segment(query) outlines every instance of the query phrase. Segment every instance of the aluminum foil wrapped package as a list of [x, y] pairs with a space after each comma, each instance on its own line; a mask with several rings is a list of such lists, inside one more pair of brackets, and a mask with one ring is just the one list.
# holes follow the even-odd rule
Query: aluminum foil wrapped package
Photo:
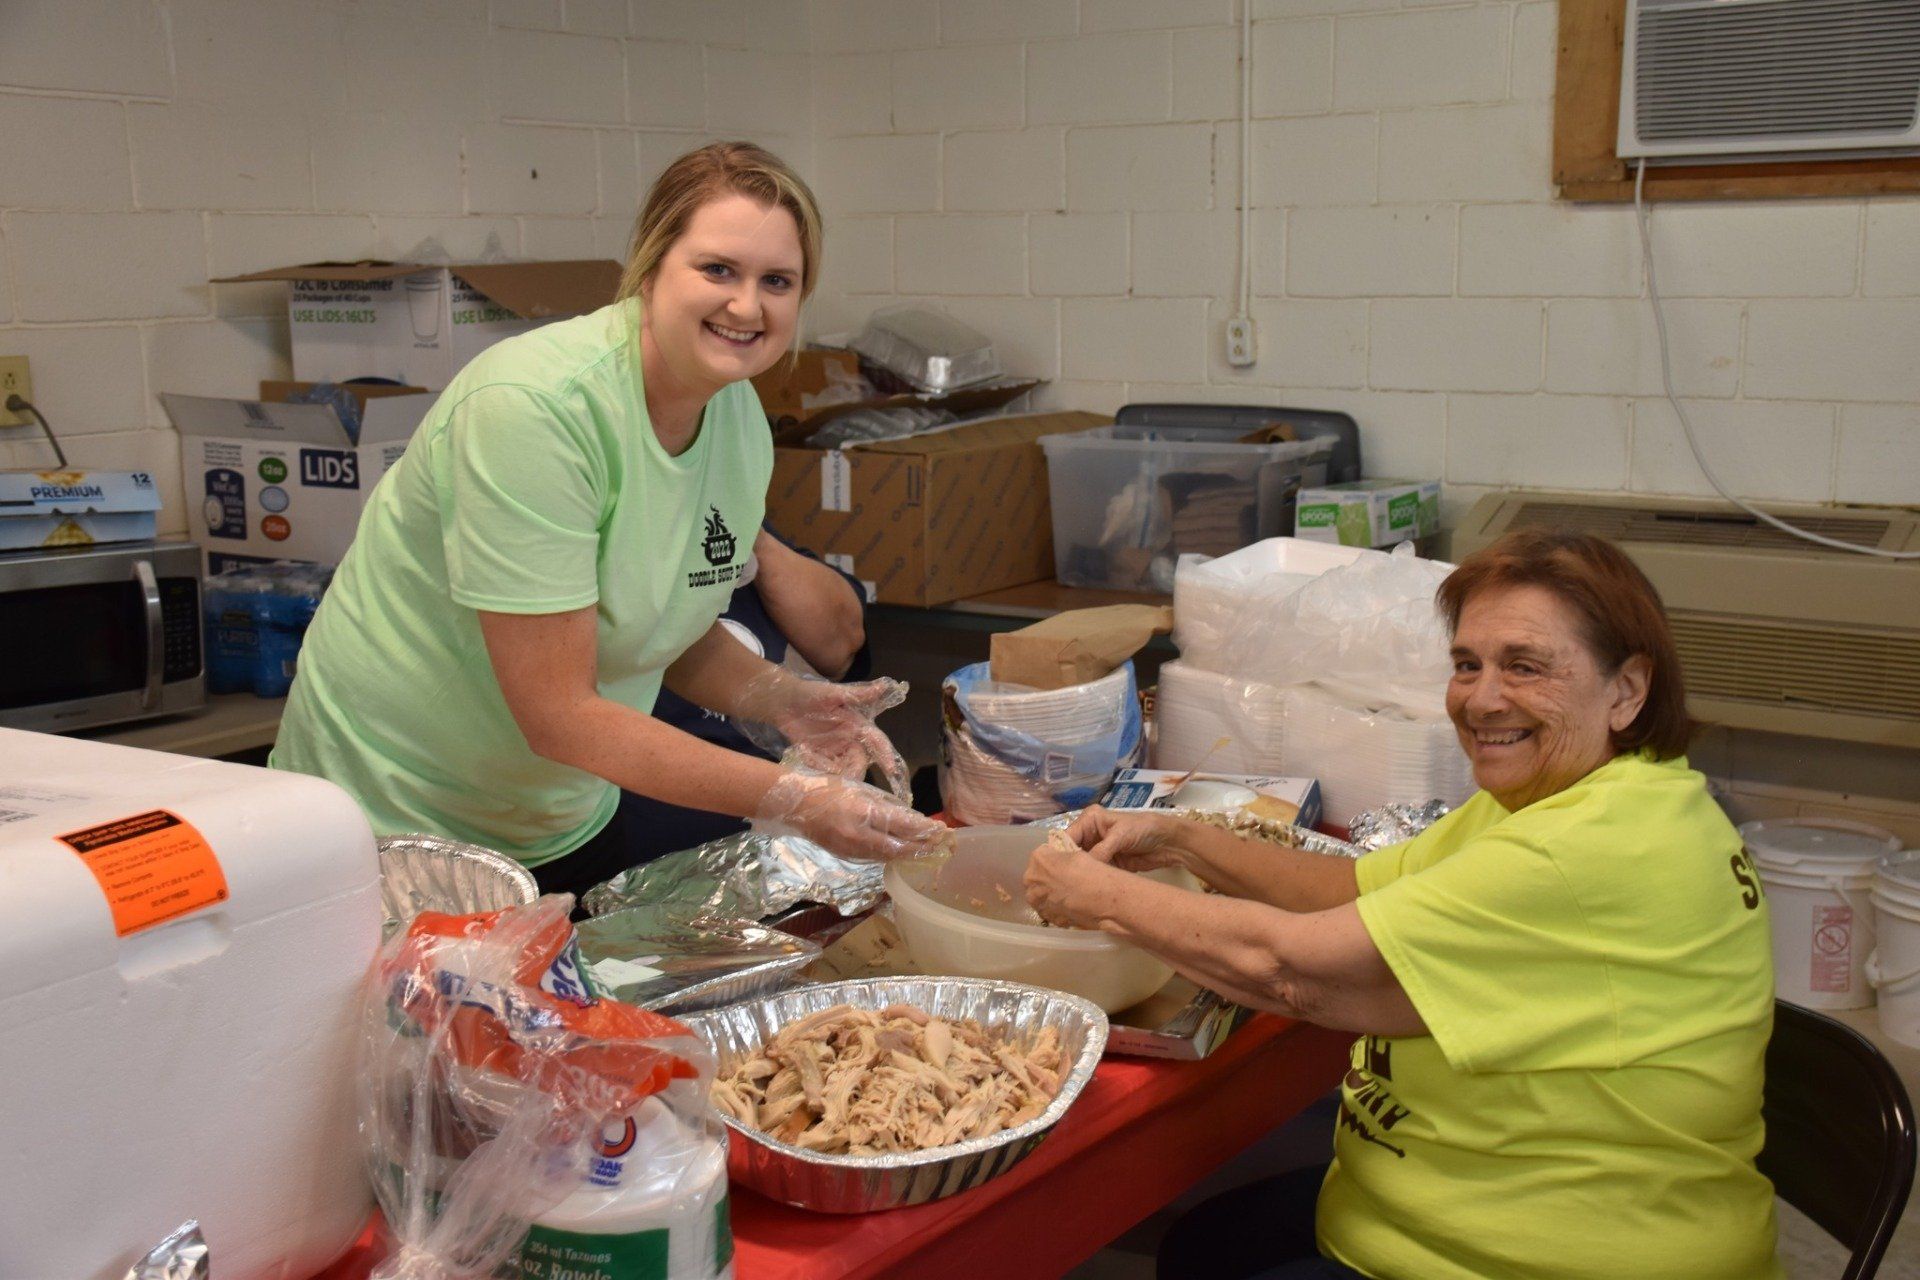
[[579, 923], [575, 931], [589, 971], [616, 999], [660, 1012], [687, 1013], [777, 991], [821, 953], [819, 945], [749, 920], [717, 918], [680, 903], [629, 907]]
[[1409, 840], [1450, 812], [1452, 806], [1442, 799], [1434, 799], [1421, 804], [1389, 803], [1356, 815], [1349, 825], [1350, 842], [1363, 851], [1372, 851]]
[[188, 1220], [164, 1239], [126, 1273], [125, 1280], [210, 1280], [209, 1249], [197, 1220]]
[[582, 906], [595, 918], [634, 906], [674, 904], [714, 918], [762, 919], [807, 901], [833, 907], [847, 916], [871, 909], [884, 894], [883, 863], [845, 860], [812, 841], [794, 835], [774, 835], [752, 830], [646, 862], [585, 893]]

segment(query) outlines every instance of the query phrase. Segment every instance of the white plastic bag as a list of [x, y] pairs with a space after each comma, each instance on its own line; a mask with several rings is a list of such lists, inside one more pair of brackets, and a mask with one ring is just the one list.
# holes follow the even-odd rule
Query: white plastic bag
[[1331, 568], [1295, 591], [1254, 598], [1237, 617], [1220, 650], [1225, 673], [1241, 680], [1281, 686], [1313, 684], [1358, 704], [1398, 707], [1423, 718], [1443, 718], [1445, 689], [1450, 675], [1449, 640], [1444, 621], [1435, 604], [1435, 592], [1454, 566], [1417, 558], [1406, 544], [1391, 554], [1367, 554], [1348, 565]]

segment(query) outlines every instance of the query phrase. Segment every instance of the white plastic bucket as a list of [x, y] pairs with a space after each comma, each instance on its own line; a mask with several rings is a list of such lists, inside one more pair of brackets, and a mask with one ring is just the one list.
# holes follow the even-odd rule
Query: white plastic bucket
[[1811, 817], [1761, 820], [1741, 825], [1740, 833], [1766, 890], [1772, 924], [1777, 996], [1813, 1010], [1862, 1008], [1874, 1004], [1874, 989], [1866, 978], [1866, 961], [1875, 946], [1874, 918], [1870, 895], [1876, 862], [1900, 850], [1900, 841], [1882, 829], [1842, 819]]
[[1866, 976], [1877, 993], [1881, 1031], [1898, 1043], [1920, 1048], [1920, 851], [1890, 855], [1877, 865], [1871, 895], [1876, 917], [1877, 944], [1866, 965]]

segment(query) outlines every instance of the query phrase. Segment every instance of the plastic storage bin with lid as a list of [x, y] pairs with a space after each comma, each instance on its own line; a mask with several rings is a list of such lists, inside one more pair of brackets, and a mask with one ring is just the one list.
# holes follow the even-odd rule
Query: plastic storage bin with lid
[[1182, 554], [1222, 555], [1260, 540], [1291, 531], [1294, 497], [1303, 485], [1323, 483], [1334, 444], [1329, 439], [1242, 444], [1232, 432], [1204, 426], [1121, 425], [1041, 438], [1048, 462], [1057, 579], [1065, 585], [1171, 592], [1177, 558]]
[[1875, 945], [1874, 913], [1869, 899], [1876, 863], [1900, 850], [1899, 840], [1881, 828], [1837, 818], [1806, 817], [1759, 820], [1743, 824], [1738, 830], [1765, 890], [1771, 920], [1777, 996], [1812, 1010], [1862, 1008], [1874, 1003], [1873, 988], [1866, 977], [1866, 962]]

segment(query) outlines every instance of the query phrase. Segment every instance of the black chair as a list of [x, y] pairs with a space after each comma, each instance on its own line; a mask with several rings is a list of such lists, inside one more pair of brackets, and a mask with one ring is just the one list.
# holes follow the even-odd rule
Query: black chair
[[1780, 1196], [1849, 1249], [1851, 1255], [1841, 1280], [1867, 1280], [1876, 1273], [1907, 1201], [1915, 1172], [1916, 1142], [1914, 1111], [1902, 1082], [1886, 1058], [1864, 1037], [1833, 1019], [1783, 1001], [1776, 1001], [1774, 1029], [1767, 1049], [1763, 1110], [1766, 1143], [1756, 1163]]

